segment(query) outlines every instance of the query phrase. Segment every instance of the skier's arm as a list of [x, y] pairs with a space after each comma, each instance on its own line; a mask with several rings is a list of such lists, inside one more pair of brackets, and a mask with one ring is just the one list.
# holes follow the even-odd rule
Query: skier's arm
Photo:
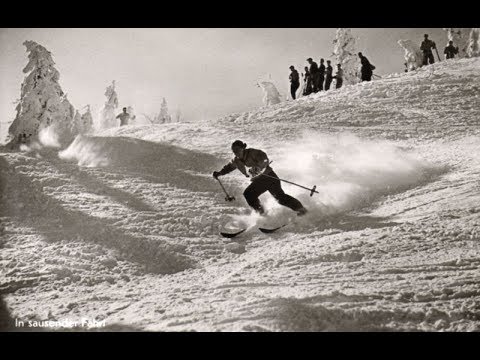
[[227, 174], [231, 172], [237, 168], [237, 166], [234, 159], [229, 163], [224, 166], [220, 171], [216, 171], [213, 173], [213, 177], [216, 178], [219, 176], [222, 176]]

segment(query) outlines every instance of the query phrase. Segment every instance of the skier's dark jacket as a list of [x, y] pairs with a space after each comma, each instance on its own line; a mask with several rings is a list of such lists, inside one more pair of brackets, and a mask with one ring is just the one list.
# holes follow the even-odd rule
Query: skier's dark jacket
[[332, 78], [333, 69], [331, 65], [330, 65], [326, 67], [326, 78]]
[[361, 69], [361, 73], [364, 74], [369, 74], [371, 75], [373, 73], [371, 64], [368, 59], [364, 56], [362, 56], [361, 59], [361, 65], [362, 65]]
[[310, 73], [310, 74], [314, 75], [318, 73], [319, 70], [318, 65], [316, 62], [312, 61], [312, 62], [309, 69]]
[[325, 74], [325, 66], [324, 64], [320, 64], [319, 69], [320, 76], [324, 76]]
[[429, 39], [422, 41], [420, 49], [425, 53], [430, 53], [432, 52], [432, 48], [435, 49], [436, 47], [435, 42]]
[[449, 59], [454, 58], [456, 53], [457, 55], [458, 53], [458, 47], [456, 47], [452, 45], [448, 45], [444, 50], [444, 54], [446, 54], [446, 58]]
[[290, 78], [290, 82], [293, 83], [297, 83], [301, 82], [299, 80], [299, 75], [297, 70], [293, 70], [290, 75], [289, 78]]
[[265, 169], [264, 174], [269, 174], [272, 170], [269, 165], [269, 160], [265, 152], [253, 148], [249, 148], [244, 150], [243, 157], [239, 159], [236, 155], [233, 160], [222, 168], [218, 175], [224, 175], [229, 173], [236, 169], [242, 172], [245, 176], [249, 176], [247, 173], [246, 167], [252, 168], [253, 174], [257, 174], [261, 171]]

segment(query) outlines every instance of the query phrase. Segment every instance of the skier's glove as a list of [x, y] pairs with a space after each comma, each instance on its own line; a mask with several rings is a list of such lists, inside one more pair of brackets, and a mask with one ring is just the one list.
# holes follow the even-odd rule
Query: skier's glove
[[213, 172], [213, 176], [215, 179], [219, 179], [217, 178], [221, 175], [220, 172], [216, 171]]

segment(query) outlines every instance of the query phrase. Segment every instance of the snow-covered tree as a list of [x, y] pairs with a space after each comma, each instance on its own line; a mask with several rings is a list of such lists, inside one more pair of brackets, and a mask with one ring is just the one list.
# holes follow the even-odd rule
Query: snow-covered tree
[[93, 128], [93, 118], [91, 112], [90, 105], [87, 105], [87, 111], [82, 115], [82, 119], [83, 133], [88, 133], [92, 132]]
[[74, 118], [72, 122], [72, 126], [71, 127], [72, 133], [79, 134], [83, 133], [82, 132], [82, 127], [83, 129], [81, 115], [78, 110], [76, 110]]
[[100, 129], [106, 129], [118, 126], [117, 125], [116, 115], [116, 110], [118, 107], [118, 98], [117, 94], [115, 90], [115, 79], [111, 85], [106, 88], [105, 95], [107, 99], [103, 108], [100, 115], [100, 120], [99, 125]]
[[359, 82], [359, 61], [358, 54], [356, 50], [356, 38], [352, 34], [350, 28], [338, 28], [336, 31], [336, 36], [333, 42], [334, 45], [333, 54], [336, 58], [336, 63], [341, 64], [344, 71], [344, 84], [354, 84]]
[[76, 111], [76, 112], [73, 123], [72, 124], [72, 133], [77, 135], [78, 134], [86, 134], [92, 131], [93, 123], [93, 121], [89, 105], [86, 106], [87, 109], [85, 113], [80, 115], [79, 111]]
[[177, 109], [175, 113], [175, 122], [179, 123], [183, 121], [183, 115], [180, 109], [181, 108], [177, 108]]
[[168, 112], [168, 107], [165, 98], [163, 98], [162, 101], [160, 112], [158, 116], [158, 121], [161, 123], [167, 123], [171, 122], [171, 117]]
[[398, 40], [398, 44], [405, 50], [404, 58], [407, 65], [407, 70], [412, 71], [417, 69], [421, 67], [423, 62], [423, 54], [419, 46], [414, 43], [410, 40]]
[[262, 90], [264, 95], [263, 98], [263, 102], [265, 106], [268, 106], [277, 104], [281, 102], [281, 96], [279, 92], [272, 81], [262, 80], [257, 82], [258, 88], [259, 86]]
[[74, 134], [71, 131], [72, 124], [75, 114], [75, 109], [68, 100], [66, 95], [61, 88], [59, 84], [60, 73], [55, 69], [51, 53], [44, 47], [33, 41], [25, 41], [23, 44], [27, 49], [29, 61], [23, 71], [27, 75], [21, 86], [21, 94], [19, 102], [16, 108], [17, 113], [15, 118], [8, 131], [9, 135], [12, 139], [17, 139], [24, 134], [36, 137], [41, 130], [45, 128], [50, 127], [62, 143], [66, 143], [72, 139]]
[[[443, 28], [447, 33], [448, 41], [453, 41], [454, 46], [458, 47], [458, 53], [455, 57], [462, 58], [467, 57], [467, 51], [469, 40], [470, 28]], [[447, 42], [446, 46], [449, 44]]]
[[472, 28], [470, 32], [468, 45], [467, 50], [467, 55], [470, 57], [476, 57], [480, 56], [480, 28]]
[[136, 118], [136, 116], [134, 110], [132, 106], [128, 106], [127, 108], [127, 112], [130, 116], [129, 123], [130, 125], [135, 124]]

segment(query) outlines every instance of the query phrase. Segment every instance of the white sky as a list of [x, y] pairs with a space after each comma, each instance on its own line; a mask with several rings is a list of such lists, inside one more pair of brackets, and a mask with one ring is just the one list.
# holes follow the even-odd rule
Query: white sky
[[[33, 40], [47, 48], [52, 54], [60, 75], [60, 85], [75, 108], [80, 109], [89, 103], [95, 112], [99, 111], [105, 102], [104, 89], [115, 79], [120, 107], [133, 106], [137, 115], [144, 113], [151, 115], [159, 112], [162, 97], [166, 98], [172, 116], [179, 106], [187, 120], [195, 121], [204, 118], [213, 118], [230, 113], [247, 111], [262, 105], [262, 92], [255, 84], [256, 79], [268, 73], [284, 97], [288, 94], [289, 65], [293, 65], [300, 71], [306, 64], [306, 58], [311, 57], [318, 62], [321, 57], [329, 59], [332, 52], [335, 29], [319, 28], [226, 28], [78, 28], [0, 29], [0, 134], [2, 142], [9, 125], [15, 116], [15, 106], [13, 102], [20, 97], [20, 88], [25, 76], [22, 71], [28, 61], [26, 49], [22, 44], [25, 40]], [[397, 44], [398, 39], [410, 39], [420, 44], [426, 32], [441, 47], [447, 43], [446, 33], [440, 29], [424, 29], [365, 28], [351, 30], [359, 38], [358, 50], [363, 52], [376, 67], [375, 73], [380, 75], [404, 71], [403, 51]]]

